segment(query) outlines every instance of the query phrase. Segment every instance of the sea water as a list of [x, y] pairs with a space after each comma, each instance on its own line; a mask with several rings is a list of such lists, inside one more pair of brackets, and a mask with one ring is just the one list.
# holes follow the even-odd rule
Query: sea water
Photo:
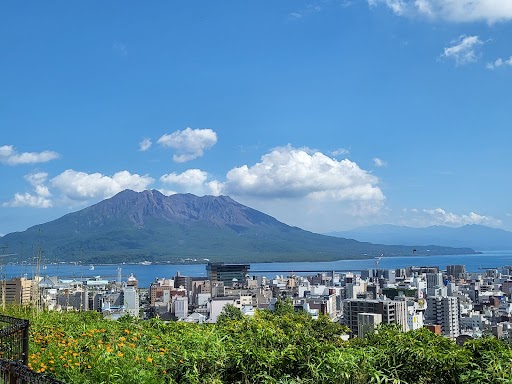
[[[148, 288], [151, 282], [158, 278], [171, 278], [179, 272], [181, 275], [195, 277], [206, 277], [206, 264], [197, 263], [189, 264], [153, 264], [147, 265], [135, 264], [84, 265], [64, 264], [41, 265], [39, 269], [39, 276], [56, 276], [69, 279], [81, 279], [99, 277], [106, 280], [117, 280], [119, 272], [124, 282], [131, 273], [138, 279], [140, 287]], [[512, 265], [512, 251], [486, 251], [481, 254], [459, 255], [417, 256], [387, 257], [380, 259], [378, 266], [382, 269], [389, 269], [404, 268], [408, 266], [438, 266], [442, 269], [446, 269], [446, 265], [461, 264], [465, 265], [468, 272], [477, 272], [501, 267], [507, 265]], [[250, 263], [249, 275], [263, 275], [270, 277], [292, 273], [304, 275], [311, 275], [321, 272], [344, 271], [352, 271], [357, 272], [361, 270], [375, 268], [377, 259], [365, 259], [361, 260], [343, 260], [328, 262], [296, 262]], [[5, 264], [0, 267], [0, 278], [7, 278], [25, 276], [31, 278], [38, 274], [35, 265], [17, 265]]]

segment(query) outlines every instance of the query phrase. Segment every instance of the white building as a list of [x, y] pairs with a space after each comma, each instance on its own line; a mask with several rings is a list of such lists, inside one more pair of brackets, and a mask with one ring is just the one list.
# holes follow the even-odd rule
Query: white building
[[460, 333], [460, 329], [459, 320], [460, 316], [459, 301], [457, 297], [446, 297], [432, 296], [427, 298], [426, 322], [441, 325], [441, 333], [446, 336], [452, 338], [456, 338]]
[[208, 322], [214, 323], [216, 322], [218, 317], [221, 313], [225, 306], [229, 304], [234, 305], [235, 303], [236, 297], [213, 297], [209, 302], [209, 304], [210, 314]]
[[186, 297], [180, 296], [176, 296], [176, 297], [173, 303], [174, 309], [174, 313], [175, 317], [179, 319], [183, 319], [187, 318], [188, 314], [188, 298]]
[[134, 286], [129, 286], [124, 288], [123, 289], [123, 303], [126, 313], [130, 315], [139, 318], [139, 294]]

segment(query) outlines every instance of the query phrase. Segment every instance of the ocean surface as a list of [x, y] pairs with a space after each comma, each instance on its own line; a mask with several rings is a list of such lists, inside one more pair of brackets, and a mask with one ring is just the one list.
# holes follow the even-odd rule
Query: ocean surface
[[[149, 265], [133, 264], [111, 265], [93, 265], [52, 264], [41, 266], [40, 271], [40, 276], [57, 276], [61, 278], [87, 278], [99, 276], [106, 280], [116, 280], [118, 275], [118, 268], [121, 268], [121, 277], [124, 282], [131, 273], [139, 280], [139, 286], [146, 288], [157, 278], [171, 278], [179, 272], [184, 276], [206, 277], [206, 264], [195, 263], [174, 265], [170, 264], [153, 264]], [[468, 272], [474, 272], [501, 267], [507, 265], [512, 265], [512, 250], [510, 251], [490, 251], [472, 255], [422, 256], [392, 257], [381, 258], [378, 268], [387, 269], [403, 268], [409, 266], [438, 266], [443, 269], [452, 264], [464, 264]], [[249, 275], [264, 275], [268, 277], [294, 272], [303, 275], [311, 275], [320, 272], [345, 271], [358, 271], [376, 267], [376, 259], [367, 259], [365, 260], [344, 260], [329, 262], [318, 262], [254, 263], [250, 264]], [[0, 270], [0, 278], [8, 278], [22, 276], [32, 277], [36, 275], [36, 267], [32, 265], [1, 265]]]

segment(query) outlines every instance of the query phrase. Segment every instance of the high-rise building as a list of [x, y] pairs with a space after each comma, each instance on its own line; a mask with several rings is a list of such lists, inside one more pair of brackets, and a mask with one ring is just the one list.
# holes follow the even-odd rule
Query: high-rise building
[[[33, 298], [36, 294], [35, 290], [36, 286], [33, 280], [31, 280], [24, 278], [13, 278], [6, 281], [1, 284], [0, 288], [2, 300], [5, 299], [5, 304], [11, 304], [26, 305], [30, 304]], [[1, 289], [5, 286], [5, 292]]]
[[225, 264], [221, 262], [214, 262], [216, 263], [209, 262], [207, 265], [207, 271], [208, 279], [212, 281], [216, 281], [223, 282], [225, 287], [232, 287], [234, 283], [239, 283], [243, 284], [249, 271], [249, 264]]
[[426, 275], [427, 289], [427, 296], [434, 296], [435, 294], [435, 288], [444, 286], [442, 272], [437, 272], [439, 273], [427, 273]]
[[460, 335], [460, 310], [458, 298], [449, 296], [446, 297], [432, 296], [427, 298], [427, 307], [425, 315], [425, 319], [427, 323], [440, 325], [442, 334], [453, 339]]
[[139, 317], [139, 295], [136, 288], [133, 286], [128, 286], [123, 289], [123, 304], [125, 308], [126, 313], [137, 318]]
[[448, 265], [447, 268], [447, 274], [448, 276], [452, 276], [456, 279], [460, 279], [465, 278], [466, 274], [466, 269], [465, 265]]
[[368, 300], [350, 299], [343, 302], [344, 323], [351, 329], [353, 335], [357, 335], [359, 331], [359, 320], [358, 315], [362, 313], [379, 314], [382, 316], [382, 323], [387, 324], [399, 324], [401, 328], [404, 332], [408, 330], [407, 319], [407, 305], [405, 301], [379, 300]]

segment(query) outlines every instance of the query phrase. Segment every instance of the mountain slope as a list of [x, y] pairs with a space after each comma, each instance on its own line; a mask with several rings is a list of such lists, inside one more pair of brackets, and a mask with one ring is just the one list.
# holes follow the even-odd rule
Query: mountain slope
[[456, 249], [445, 247], [422, 247], [377, 245], [316, 234], [283, 224], [270, 216], [240, 204], [225, 196], [216, 197], [210, 196], [199, 197], [188, 194], [166, 196], [157, 191], [134, 192], [126, 190], [108, 199], [77, 212], [68, 214], [54, 221], [32, 227], [25, 231], [8, 234], [1, 240], [9, 246], [9, 252], [15, 252], [15, 247], [23, 245], [24, 249], [43, 249], [43, 258], [49, 261], [79, 261], [97, 263], [140, 261], [144, 260], [178, 262], [185, 258], [205, 258], [230, 262], [267, 261], [323, 261], [377, 256], [383, 254], [387, 256], [412, 255], [415, 248], [417, 254], [448, 254], [475, 253], [470, 248]]
[[454, 247], [466, 246], [480, 251], [485, 250], [505, 250], [512, 249], [512, 232], [480, 225], [467, 225], [456, 228], [443, 226], [433, 226], [422, 228], [415, 228], [402, 226], [388, 225], [374, 225], [347, 231], [335, 232], [329, 233], [329, 235], [355, 239], [359, 241], [363, 241], [376, 242], [384, 244], [420, 245], [441, 244]]

